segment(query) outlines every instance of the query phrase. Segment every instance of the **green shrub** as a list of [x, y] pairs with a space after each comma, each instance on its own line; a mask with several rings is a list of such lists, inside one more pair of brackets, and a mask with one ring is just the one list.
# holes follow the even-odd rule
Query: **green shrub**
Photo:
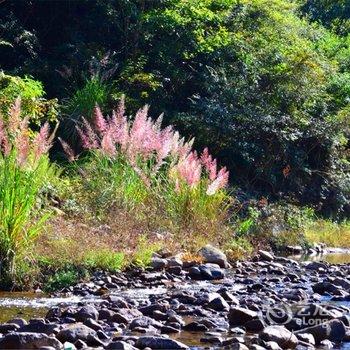
[[146, 236], [145, 235], [141, 235], [138, 240], [135, 252], [133, 253], [132, 260], [132, 264], [139, 267], [146, 268], [151, 263], [151, 259], [154, 253], [160, 249], [162, 245], [155, 243], [150, 243]]
[[9, 110], [11, 106], [18, 97], [21, 97], [22, 114], [25, 118], [27, 115], [32, 123], [39, 124], [43, 121], [54, 121], [57, 119], [58, 107], [57, 99], [46, 100], [43, 96], [45, 95], [42, 83], [27, 76], [23, 78], [7, 75], [0, 71], [0, 115], [7, 120]]
[[87, 252], [83, 259], [83, 264], [89, 269], [100, 269], [106, 271], [110, 271], [114, 272], [117, 271], [121, 271], [124, 266], [125, 262], [125, 257], [123, 253], [117, 253], [106, 249], [104, 249], [97, 251], [93, 251]]
[[54, 273], [48, 280], [45, 284], [44, 287], [44, 291], [49, 292], [51, 292], [63, 289], [71, 286], [76, 284], [79, 280], [80, 276], [78, 272], [75, 268], [71, 267], [64, 270], [60, 270]]

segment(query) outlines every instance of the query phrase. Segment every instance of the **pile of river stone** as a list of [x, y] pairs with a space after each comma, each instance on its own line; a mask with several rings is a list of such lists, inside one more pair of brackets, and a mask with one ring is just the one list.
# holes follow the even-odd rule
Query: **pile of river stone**
[[[236, 263], [230, 267], [223, 253], [209, 245], [201, 250], [204, 263], [182, 261], [180, 257], [154, 256], [151, 270], [135, 270], [117, 274], [98, 273], [89, 283], [81, 283], [64, 291], [64, 293], [83, 296], [94, 295], [96, 301], [69, 306], [55, 307], [49, 310], [45, 318], [27, 321], [17, 318], [0, 325], [0, 349], [82, 349], [86, 348], [135, 350], [140, 349], [188, 349], [190, 343], [194, 348], [271, 350], [284, 349], [328, 349], [350, 340], [350, 309], [343, 305], [350, 300], [350, 265], [332, 265], [322, 262], [298, 262], [262, 251], [251, 261]], [[137, 293], [132, 296], [126, 292], [132, 289]]]

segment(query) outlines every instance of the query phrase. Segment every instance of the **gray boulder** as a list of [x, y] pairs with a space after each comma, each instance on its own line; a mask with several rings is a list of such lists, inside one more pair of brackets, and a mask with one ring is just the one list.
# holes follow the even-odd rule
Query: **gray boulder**
[[210, 301], [207, 306], [211, 309], [215, 310], [216, 311], [228, 311], [230, 307], [229, 306], [229, 305], [222, 296], [219, 295], [210, 300]]
[[44, 347], [51, 347], [57, 350], [63, 349], [63, 346], [61, 342], [55, 338], [42, 333], [19, 333], [15, 332], [7, 335], [0, 339], [0, 349], [38, 349]]
[[261, 339], [266, 342], [270, 342], [271, 341], [276, 343], [283, 349], [293, 349], [297, 346], [298, 342], [298, 340], [296, 336], [291, 332], [283, 326], [267, 326], [259, 335], [260, 339]]
[[258, 318], [258, 313], [254, 311], [247, 309], [239, 307], [232, 307], [229, 311], [228, 317], [230, 325], [233, 326], [241, 326], [245, 324], [250, 321]]
[[98, 320], [99, 314], [99, 313], [95, 307], [88, 305], [83, 307], [76, 313], [75, 317], [78, 322], [83, 322], [90, 318], [94, 320]]
[[107, 350], [137, 350], [137, 348], [136, 348], [130, 344], [124, 341], [114, 341], [110, 343], [104, 348]]
[[84, 341], [88, 341], [94, 337], [96, 336], [96, 331], [82, 324], [73, 324], [61, 330], [57, 335], [57, 339], [59, 339], [62, 343], [67, 342], [75, 343], [76, 341], [80, 340]]
[[204, 263], [212, 263], [217, 264], [221, 267], [224, 268], [229, 267], [229, 266], [226, 255], [220, 250], [209, 244], [199, 250], [198, 253], [203, 259]]
[[273, 254], [267, 251], [261, 250], [259, 250], [258, 253], [260, 260], [267, 261], [273, 261], [274, 259], [274, 258]]
[[40, 321], [36, 322], [30, 323], [21, 327], [17, 330], [17, 332], [21, 332], [44, 333], [48, 335], [54, 334], [58, 334], [59, 329], [57, 324], [46, 323], [42, 321]]
[[168, 338], [157, 337], [151, 336], [141, 336], [136, 342], [136, 347], [139, 348], [143, 349], [147, 347], [148, 348], [160, 350], [165, 349], [163, 350], [180, 349], [188, 349], [188, 346], [178, 341]]
[[313, 335], [315, 340], [316, 344], [320, 344], [323, 340], [327, 339], [331, 341], [337, 342], [341, 342], [345, 338], [346, 334], [346, 328], [343, 322], [335, 319], [315, 326], [303, 329], [299, 331], [295, 332], [296, 334], [305, 333], [309, 333]]

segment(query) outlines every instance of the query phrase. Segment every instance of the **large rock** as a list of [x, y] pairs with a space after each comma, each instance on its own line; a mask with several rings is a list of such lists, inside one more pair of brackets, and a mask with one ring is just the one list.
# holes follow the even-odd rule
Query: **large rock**
[[147, 316], [143, 316], [132, 320], [132, 321], [129, 326], [130, 329], [132, 330], [136, 328], [147, 328], [151, 326], [158, 328], [161, 328], [163, 325], [159, 322]]
[[216, 311], [228, 311], [229, 309], [229, 305], [222, 296], [218, 295], [211, 299], [208, 304], [208, 307]]
[[63, 349], [63, 346], [61, 342], [55, 338], [42, 333], [26, 333], [11, 333], [0, 339], [0, 349], [38, 349], [44, 347], [50, 347], [57, 350]]
[[143, 336], [137, 339], [135, 346], [142, 349], [147, 347], [148, 348], [160, 350], [165, 349], [163, 350], [178, 349], [188, 349], [188, 346], [178, 341], [168, 338], [157, 337], [151, 336]]
[[95, 307], [88, 305], [83, 307], [77, 312], [77, 313], [75, 316], [76, 320], [80, 322], [83, 322], [90, 318], [94, 320], [98, 320], [99, 314], [99, 313]]
[[59, 329], [57, 324], [47, 323], [42, 322], [44, 321], [36, 321], [38, 322], [33, 322], [23, 326], [18, 329], [17, 332], [22, 332], [29, 333], [27, 332], [36, 333], [44, 333], [48, 335], [54, 334], [58, 334]]
[[274, 258], [273, 254], [267, 251], [261, 250], [259, 250], [258, 253], [260, 260], [267, 261], [273, 261], [274, 259]]
[[89, 341], [94, 337], [96, 336], [96, 331], [82, 324], [73, 324], [61, 330], [57, 335], [57, 339], [59, 339], [62, 343], [67, 342], [75, 343], [76, 341], [80, 340], [85, 341]]
[[283, 326], [267, 326], [259, 335], [259, 336], [262, 340], [266, 342], [270, 342], [271, 341], [276, 343], [283, 349], [293, 349], [297, 346], [298, 342], [298, 340], [296, 336], [291, 332]]
[[309, 333], [313, 335], [315, 340], [316, 344], [320, 344], [323, 340], [327, 339], [331, 341], [338, 342], [342, 341], [346, 335], [346, 328], [343, 322], [339, 320], [333, 320], [311, 327], [302, 329], [302, 330], [295, 332], [296, 334], [303, 333]]
[[130, 344], [124, 341], [114, 341], [110, 343], [104, 348], [107, 350], [137, 350], [137, 348], [136, 348]]
[[165, 268], [168, 264], [168, 261], [165, 259], [158, 257], [152, 257], [150, 265], [155, 270], [161, 270]]
[[228, 317], [230, 325], [233, 326], [241, 326], [250, 321], [258, 318], [258, 313], [254, 311], [248, 309], [237, 307], [232, 307], [229, 311]]
[[201, 265], [192, 267], [189, 270], [189, 275], [191, 279], [200, 280], [214, 280], [223, 279], [225, 276], [224, 270], [223, 270], [216, 264], [209, 263]]
[[206, 245], [205, 247], [201, 248], [198, 252], [198, 254], [202, 257], [204, 262], [207, 263], [211, 263], [218, 264], [220, 267], [225, 268], [229, 266], [226, 255], [220, 250], [210, 245]]

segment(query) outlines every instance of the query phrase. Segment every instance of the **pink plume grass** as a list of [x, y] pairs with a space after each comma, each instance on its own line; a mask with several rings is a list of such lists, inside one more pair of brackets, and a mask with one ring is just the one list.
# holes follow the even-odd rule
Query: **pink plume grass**
[[[148, 186], [151, 182], [151, 177], [156, 176], [163, 166], [167, 166], [167, 173], [169, 177], [173, 178], [178, 189], [180, 182], [186, 183], [190, 188], [195, 188], [204, 180], [208, 183], [207, 194], [212, 195], [227, 185], [228, 179], [228, 173], [225, 167], [218, 171], [217, 160], [210, 155], [209, 151], [206, 147], [200, 156], [193, 150], [194, 138], [186, 142], [172, 126], [162, 128], [163, 114], [155, 121], [148, 116], [149, 107], [147, 105], [137, 111], [133, 122], [129, 120], [125, 115], [124, 99], [122, 99], [116, 112], [112, 111], [112, 118], [104, 117], [100, 109], [96, 106], [93, 126], [83, 118], [83, 127], [77, 127], [83, 147], [87, 149], [96, 149], [107, 157], [113, 158], [120, 154], [124, 156], [135, 171]], [[72, 151], [68, 149], [67, 153], [69, 158], [73, 159]], [[68, 147], [61, 142], [63, 149]]]

